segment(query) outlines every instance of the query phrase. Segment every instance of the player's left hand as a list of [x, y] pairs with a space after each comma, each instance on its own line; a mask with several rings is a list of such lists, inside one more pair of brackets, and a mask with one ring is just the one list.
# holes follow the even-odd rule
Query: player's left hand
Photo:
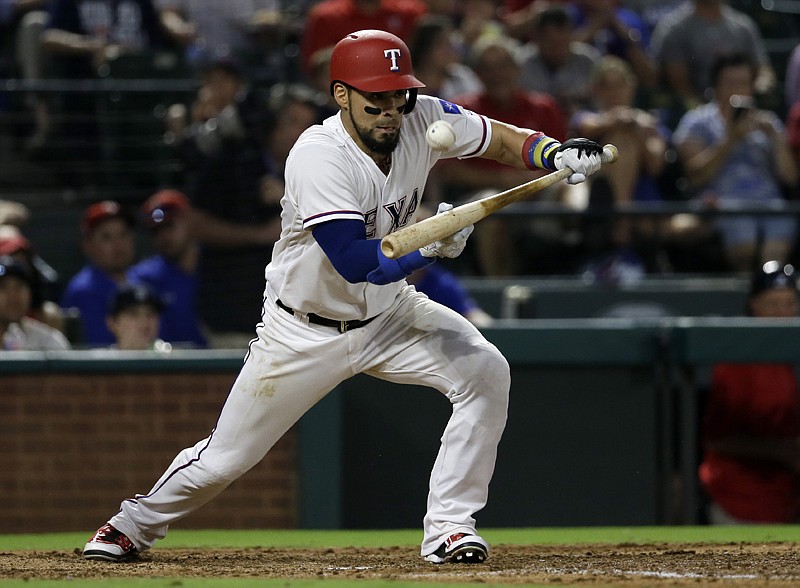
[[[474, 225], [470, 225], [453, 234], [420, 249], [421, 254], [425, 257], [432, 257], [434, 256], [452, 258], [458, 257], [464, 250], [468, 238], [474, 230]], [[437, 214], [449, 211], [453, 208], [452, 204], [442, 202], [438, 205]]]
[[586, 177], [599, 170], [602, 162], [601, 158], [603, 151], [602, 146], [591, 140], [583, 138], [568, 139], [559, 147], [554, 160], [556, 170], [570, 168], [574, 173], [567, 178], [568, 184], [576, 184], [585, 181]]

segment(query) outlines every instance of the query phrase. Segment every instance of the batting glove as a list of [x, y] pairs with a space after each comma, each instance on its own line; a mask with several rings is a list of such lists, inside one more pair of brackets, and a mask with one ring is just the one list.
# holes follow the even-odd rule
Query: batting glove
[[[452, 258], [458, 257], [464, 250], [468, 238], [474, 229], [474, 225], [470, 225], [449, 236], [419, 249], [420, 253], [425, 257], [435, 257], [433, 256]], [[439, 204], [437, 214], [443, 213], [452, 209], [454, 205], [444, 202]]]
[[603, 148], [599, 144], [591, 140], [583, 138], [568, 139], [559, 147], [554, 159], [554, 163], [557, 170], [568, 168], [574, 172], [567, 179], [568, 184], [577, 184], [585, 181], [586, 177], [594, 173], [601, 168]]

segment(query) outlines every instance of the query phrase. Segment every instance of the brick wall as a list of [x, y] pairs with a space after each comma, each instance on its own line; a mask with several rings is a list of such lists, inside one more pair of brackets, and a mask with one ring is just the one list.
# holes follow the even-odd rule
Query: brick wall
[[[236, 374], [130, 374], [0, 375], [0, 533], [64, 531], [92, 531], [116, 512], [122, 499], [148, 491], [179, 451], [209, 435]], [[290, 528], [297, 525], [296, 434], [291, 429], [258, 465], [209, 503], [172, 528]]]

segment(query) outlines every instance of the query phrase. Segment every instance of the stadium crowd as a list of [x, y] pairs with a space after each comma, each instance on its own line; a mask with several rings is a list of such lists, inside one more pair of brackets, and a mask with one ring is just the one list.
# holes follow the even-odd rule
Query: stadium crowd
[[[34, 276], [39, 320], [67, 332], [75, 346], [114, 346], [110, 297], [123, 285], [145, 283], [159, 299], [160, 338], [175, 346], [220, 347], [245, 343], [258, 317], [264, 268], [279, 232], [284, 161], [299, 133], [336, 112], [328, 87], [328, 62], [333, 44], [353, 29], [380, 28], [396, 33], [408, 43], [425, 92], [490, 116], [542, 130], [559, 140], [581, 135], [620, 146], [620, 160], [582, 186], [558, 185], [540, 193], [535, 199], [576, 215], [506, 214], [480, 223], [465, 255], [447, 268], [456, 276], [577, 275], [614, 284], [653, 274], [748, 272], [766, 259], [798, 263], [798, 234], [794, 215], [779, 208], [796, 200], [800, 157], [800, 50], [793, 47], [800, 33], [800, 18], [731, 0], [563, 0], [229, 0], [0, 0], [0, 143], [0, 199], [7, 201], [0, 234], [0, 254], [22, 253], [40, 263], [28, 267]], [[448, 160], [436, 167], [424, 196], [432, 210], [441, 201], [460, 203], [534, 179], [535, 173], [481, 166], [473, 160]], [[47, 265], [47, 252], [65, 245], [36, 240], [39, 207], [75, 210], [73, 226], [54, 228], [52, 234], [81, 233], [71, 263]], [[663, 203], [685, 204], [681, 214], [663, 213]], [[621, 210], [646, 211], [649, 205], [652, 216], [615, 214]], [[475, 308], [462, 291], [459, 306]], [[170, 317], [180, 307], [192, 311], [180, 318]]]

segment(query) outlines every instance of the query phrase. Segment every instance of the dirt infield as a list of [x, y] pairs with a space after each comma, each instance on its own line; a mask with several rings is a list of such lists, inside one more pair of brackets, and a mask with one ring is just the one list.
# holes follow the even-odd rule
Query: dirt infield
[[528, 583], [564, 585], [696, 587], [700, 586], [787, 587], [800, 585], [800, 543], [776, 543], [754, 544], [733, 543], [725, 544], [578, 545], [574, 546], [500, 545], [494, 547], [488, 561], [480, 565], [435, 565], [422, 561], [414, 548], [341, 548], [322, 550], [257, 548], [204, 550], [156, 549], [131, 562], [119, 564], [84, 561], [79, 551], [17, 552], [0, 552], [0, 578], [46, 579], [119, 577], [245, 577], [299, 579], [304, 578], [375, 579], [429, 582], [471, 582], [518, 585]]

